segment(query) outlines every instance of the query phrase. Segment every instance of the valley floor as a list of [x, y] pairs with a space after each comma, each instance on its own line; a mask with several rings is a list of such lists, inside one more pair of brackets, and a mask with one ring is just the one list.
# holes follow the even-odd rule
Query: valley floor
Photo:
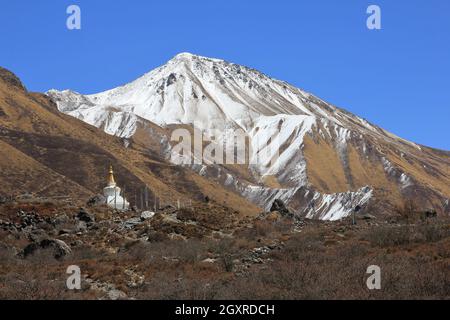
[[[332, 223], [307, 220], [297, 220], [275, 213], [254, 218], [243, 218], [223, 207], [210, 203], [196, 204], [191, 208], [178, 210], [170, 207], [158, 211], [154, 217], [143, 216], [138, 212], [118, 213], [102, 206], [82, 209], [74, 203], [28, 199], [20, 201], [11, 201], [0, 205], [0, 299], [429, 299], [450, 299], [450, 220], [446, 218], [417, 219], [410, 217], [393, 216], [388, 219], [359, 217], [355, 226], [350, 219]], [[82, 276], [81, 290], [69, 290], [66, 285], [67, 268], [72, 265], [80, 266]], [[381, 290], [369, 290], [366, 283], [368, 277], [367, 268], [375, 264], [381, 268]]]

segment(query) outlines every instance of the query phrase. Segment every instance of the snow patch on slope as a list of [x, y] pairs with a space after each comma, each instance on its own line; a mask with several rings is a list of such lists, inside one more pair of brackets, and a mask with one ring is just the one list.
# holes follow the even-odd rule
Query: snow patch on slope
[[322, 194], [318, 192], [314, 194], [311, 207], [304, 211], [306, 218], [318, 218], [322, 220], [336, 221], [349, 216], [355, 210], [356, 206], [362, 206], [366, 205], [373, 195], [373, 190], [367, 186], [355, 192], [350, 192], [331, 194]]

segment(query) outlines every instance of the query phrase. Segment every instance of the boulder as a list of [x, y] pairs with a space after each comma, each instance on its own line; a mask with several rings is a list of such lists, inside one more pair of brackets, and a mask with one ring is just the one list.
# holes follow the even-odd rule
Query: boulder
[[207, 258], [201, 261], [203, 263], [207, 263], [212, 264], [216, 262], [218, 260], [211, 258]]
[[128, 229], [132, 229], [138, 225], [142, 222], [141, 218], [131, 218], [127, 220], [122, 224], [124, 228]]
[[64, 241], [57, 239], [49, 239], [47, 240], [42, 240], [40, 244], [42, 248], [47, 248], [52, 247], [55, 251], [55, 258], [58, 259], [63, 257], [72, 253], [70, 246], [67, 245]]
[[25, 247], [22, 253], [23, 257], [27, 257], [42, 249], [51, 249], [55, 258], [56, 259], [60, 259], [68, 255], [72, 252], [70, 247], [64, 242], [60, 240], [56, 239], [45, 239], [37, 243], [38, 242], [32, 243]]
[[88, 224], [84, 221], [78, 221], [78, 222], [75, 227], [76, 232], [82, 232], [80, 233], [85, 232], [86, 232], [88, 228], [87, 225]]
[[83, 208], [81, 208], [77, 215], [77, 218], [81, 221], [88, 223], [94, 222], [95, 220], [96, 219]]
[[56, 225], [60, 225], [67, 224], [70, 220], [70, 219], [66, 214], [62, 214], [57, 216], [54, 218], [54, 224]]
[[142, 220], [147, 220], [153, 218], [155, 216], [155, 212], [147, 211], [143, 211], [145, 212], [142, 212], [140, 217], [141, 217]]
[[35, 242], [39, 242], [43, 240], [48, 238], [50, 236], [42, 229], [41, 229], [37, 228], [39, 229], [34, 229], [28, 234], [28, 238], [32, 241]]
[[101, 205], [106, 204], [106, 197], [104, 197], [104, 196], [100, 194], [93, 197], [88, 200], [87, 205], [91, 207], [93, 206], [97, 206]]
[[111, 300], [122, 300], [127, 298], [127, 295], [122, 291], [115, 289], [113, 289], [107, 292], [108, 299], [109, 298]]

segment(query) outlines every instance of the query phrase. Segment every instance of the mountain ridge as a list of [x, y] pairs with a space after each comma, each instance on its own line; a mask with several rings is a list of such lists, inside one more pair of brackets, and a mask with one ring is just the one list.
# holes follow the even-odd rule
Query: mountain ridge
[[[412, 186], [433, 185], [433, 191], [419, 201], [433, 206], [449, 197], [450, 192], [440, 178], [449, 179], [448, 172], [449, 162], [445, 151], [437, 152], [401, 138], [345, 110], [327, 103], [319, 98], [280, 80], [272, 79], [259, 71], [222, 60], [181, 53], [163, 65], [124, 85], [98, 94], [82, 95], [69, 91], [51, 91], [47, 93], [57, 104], [59, 110], [102, 129], [109, 134], [133, 141], [139, 122], [144, 128], [149, 122], [163, 128], [188, 125], [201, 130], [208, 134], [215, 130], [220, 130], [219, 144], [227, 139], [229, 129], [243, 129], [252, 141], [280, 127], [282, 151], [277, 164], [269, 168], [257, 167], [247, 168], [251, 175], [241, 173], [245, 170], [221, 164], [212, 169], [207, 166], [190, 166], [194, 171], [205, 174], [266, 209], [270, 207], [272, 201], [277, 197], [289, 203], [297, 203], [294, 209], [304, 215], [312, 216], [310, 207], [313, 200], [305, 201], [304, 195], [298, 195], [300, 189], [306, 187], [311, 189], [311, 194], [318, 193], [320, 199], [337, 199], [352, 198], [351, 194], [356, 193], [358, 199], [366, 199], [369, 185], [372, 194], [377, 194], [376, 189], [388, 189], [392, 194], [391, 205], [397, 205], [410, 195]], [[432, 172], [421, 172], [416, 162], [413, 167], [402, 164], [412, 160], [425, 163], [422, 153], [433, 157]], [[349, 214], [352, 207], [363, 205], [368, 203], [344, 203], [340, 200], [339, 205], [348, 209], [334, 218], [338, 219]], [[318, 213], [328, 204], [320, 203], [316, 216], [330, 216], [326, 212]], [[253, 158], [263, 150], [264, 146], [255, 144]], [[166, 134], [164, 141], [166, 150], [171, 148]], [[412, 158], [405, 161], [401, 160], [406, 154]], [[442, 165], [439, 158], [442, 154], [445, 159]]]
[[[166, 64], [151, 71], [129, 84], [97, 94], [84, 96], [68, 92], [51, 91], [47, 93], [57, 104], [59, 110], [93, 125], [104, 129], [107, 133], [131, 140], [135, 136], [137, 123], [147, 121], [161, 127], [189, 125], [206, 132], [218, 130], [222, 133], [219, 142], [226, 140], [229, 128], [244, 129], [252, 142], [265, 132], [280, 128], [283, 150], [276, 165], [268, 168], [257, 167], [250, 168], [250, 182], [228, 166], [219, 166], [207, 175], [263, 207], [267, 209], [276, 196], [289, 203], [297, 203], [295, 195], [301, 187], [312, 187], [312, 192], [320, 192], [324, 198], [335, 193], [335, 198], [341, 198], [340, 193], [357, 192], [371, 185], [375, 189], [388, 185], [395, 196], [397, 204], [418, 176], [427, 184], [438, 185], [437, 195], [428, 195], [423, 198], [448, 198], [448, 187], [428, 173], [419, 172], [410, 178], [410, 172], [417, 171], [416, 167], [407, 168], [399, 162], [393, 164], [385, 152], [394, 153], [396, 158], [408, 155], [417, 160], [425, 153], [436, 156], [431, 149], [400, 138], [365, 120], [282, 81], [272, 79], [256, 70], [218, 59], [214, 59], [183, 53], [176, 56]], [[443, 164], [433, 168], [433, 173], [448, 179], [448, 158]], [[308, 216], [310, 202], [298, 205], [296, 209]], [[327, 161], [333, 163], [328, 169], [318, 168], [315, 164], [319, 158], [327, 159], [322, 167], [327, 167]], [[378, 182], [371, 169], [381, 165], [382, 170], [376, 169], [376, 176], [387, 175]], [[190, 167], [199, 173], [209, 170], [204, 166]], [[256, 144], [254, 156], [265, 148]], [[430, 205], [436, 205], [436, 200], [422, 199]], [[273, 181], [274, 188], [267, 184], [268, 179]], [[166, 136], [166, 149], [171, 149]], [[371, 162], [366, 159], [376, 159], [376, 166]], [[348, 215], [351, 209], [337, 217]], [[226, 172], [225, 179], [221, 170]]]
[[[438, 151], [400, 138], [365, 120], [282, 81], [273, 79], [253, 69], [225, 61], [181, 53], [167, 63], [122, 86], [96, 94], [83, 95], [70, 91], [51, 90], [46, 94], [57, 104], [58, 110], [121, 138], [129, 145], [151, 150], [170, 161], [173, 144], [170, 140], [170, 130], [182, 127], [201, 130], [207, 135], [218, 132], [217, 144], [224, 143], [232, 130], [243, 129], [253, 147], [249, 159], [257, 157], [266, 147], [258, 140], [267, 140], [270, 132], [276, 132], [281, 140], [280, 155], [274, 164], [251, 166], [232, 166], [224, 164], [187, 166], [192, 170], [257, 204], [267, 210], [275, 199], [279, 198], [292, 206], [296, 213], [303, 216], [341, 218], [349, 215], [356, 206], [369, 206], [370, 202], [378, 202], [385, 195], [387, 204], [392, 208], [411, 198], [415, 198], [420, 205], [426, 207], [437, 207], [439, 212], [446, 212], [444, 204], [450, 196], [450, 160], [446, 151]], [[334, 209], [322, 210], [327, 207], [347, 208], [342, 211]], [[305, 194], [304, 188], [315, 196], [311, 199]], [[153, 142], [147, 146], [149, 137]]]

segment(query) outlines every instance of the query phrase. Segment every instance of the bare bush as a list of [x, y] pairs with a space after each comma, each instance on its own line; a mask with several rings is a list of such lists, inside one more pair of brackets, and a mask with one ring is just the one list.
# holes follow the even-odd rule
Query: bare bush
[[222, 266], [226, 273], [227, 272], [232, 272], [234, 268], [234, 263], [233, 258], [231, 254], [222, 254], [220, 257], [220, 261]]
[[380, 226], [372, 229], [368, 231], [364, 237], [366, 241], [367, 240], [374, 246], [383, 247], [396, 246], [408, 244], [410, 243], [411, 235], [411, 231], [409, 226]]

